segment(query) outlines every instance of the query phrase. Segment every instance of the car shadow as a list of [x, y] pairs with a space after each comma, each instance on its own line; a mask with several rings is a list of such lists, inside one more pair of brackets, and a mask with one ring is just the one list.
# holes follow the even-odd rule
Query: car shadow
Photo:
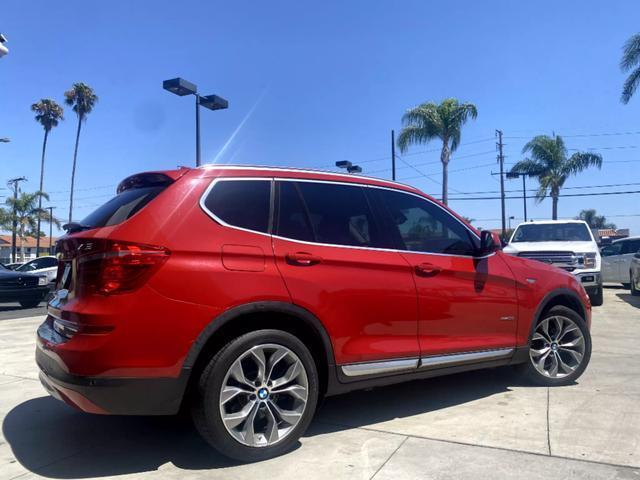
[[[133, 417], [92, 415], [79, 412], [50, 397], [40, 397], [20, 403], [7, 414], [2, 425], [3, 434], [18, 462], [29, 471], [51, 478], [85, 478], [110, 476], [155, 471], [167, 462], [186, 470], [203, 470], [230, 467], [238, 464], [216, 453], [198, 434], [186, 416], [166, 417]], [[498, 368], [477, 373], [472, 372], [355, 392], [327, 399], [305, 436], [309, 437], [373, 424], [401, 417], [408, 417], [461, 404], [506, 391], [512, 386], [520, 384], [511, 368]]]
[[637, 308], [640, 308], [640, 296], [634, 296], [630, 293], [616, 293], [615, 295], [622, 300], [633, 306]]

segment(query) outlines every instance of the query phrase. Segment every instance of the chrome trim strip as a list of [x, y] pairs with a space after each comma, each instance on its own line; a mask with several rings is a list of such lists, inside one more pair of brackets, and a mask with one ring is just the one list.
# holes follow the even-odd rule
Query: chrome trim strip
[[513, 347], [503, 349], [489, 350], [452, 354], [442, 355], [426, 356], [421, 358], [419, 368], [429, 368], [445, 366], [453, 364], [459, 364], [485, 360], [503, 359], [512, 355], [514, 351]]
[[471, 255], [450, 254], [392, 249], [372, 247], [363, 247], [344, 245], [320, 243], [316, 242], [304, 241], [238, 227], [228, 224], [218, 217], [205, 206], [205, 200], [213, 188], [215, 184], [221, 181], [243, 181], [248, 180], [271, 181], [294, 181], [353, 185], [368, 188], [375, 188], [384, 189], [415, 196], [431, 203], [440, 208], [450, 215], [464, 227], [470, 234], [479, 240], [479, 237], [454, 215], [437, 203], [424, 196], [402, 190], [382, 186], [370, 185], [359, 183], [342, 182], [327, 180], [301, 179], [291, 178], [269, 177], [230, 177], [217, 177], [213, 179], [200, 198], [199, 204], [202, 210], [216, 222], [225, 227], [256, 234], [267, 236], [300, 244], [352, 249], [426, 255], [478, 259], [483, 259], [488, 258], [496, 254], [495, 252], [479, 257]]
[[406, 370], [413, 370], [417, 369], [419, 360], [418, 358], [409, 358], [407, 359], [388, 360], [386, 361], [361, 363], [345, 365], [341, 367], [343, 374], [349, 377], [353, 377], [377, 374], [381, 374]]

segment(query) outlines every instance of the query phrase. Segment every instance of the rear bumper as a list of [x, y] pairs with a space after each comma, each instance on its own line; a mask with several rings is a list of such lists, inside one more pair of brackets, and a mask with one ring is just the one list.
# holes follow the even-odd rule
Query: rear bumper
[[40, 380], [46, 390], [54, 397], [76, 408], [89, 413], [123, 415], [171, 415], [177, 413], [180, 407], [188, 379], [190, 370], [184, 369], [179, 377], [175, 378], [160, 377], [156, 378], [124, 378], [77, 376], [69, 373], [67, 368], [55, 353], [51, 341], [57, 337], [62, 338], [52, 328], [50, 322], [45, 322], [39, 327], [36, 351], [36, 362], [40, 370]]
[[44, 286], [39, 286], [27, 288], [21, 288], [17, 289], [11, 288], [0, 288], [0, 302], [11, 302], [35, 299], [38, 298], [43, 298], [49, 293], [51, 289], [50, 285], [46, 285]]

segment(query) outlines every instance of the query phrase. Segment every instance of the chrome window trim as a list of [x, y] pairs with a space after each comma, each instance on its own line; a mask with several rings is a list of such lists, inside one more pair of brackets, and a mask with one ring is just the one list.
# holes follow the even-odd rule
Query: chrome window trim
[[515, 348], [501, 348], [496, 349], [435, 355], [427, 356], [384, 360], [380, 361], [354, 363], [342, 365], [340, 368], [343, 374], [348, 377], [356, 377], [414, 370], [418, 371], [426, 369], [433, 369], [456, 365], [462, 365], [474, 362], [506, 359], [513, 355]]
[[[328, 247], [353, 249], [426, 255], [476, 259], [483, 259], [488, 258], [496, 254], [496, 251], [484, 256], [479, 256], [456, 254], [449, 254], [433, 252], [427, 252], [376, 247], [365, 247], [323, 243], [299, 240], [291, 238], [244, 228], [235, 226], [227, 223], [221, 219], [208, 209], [205, 204], [205, 200], [217, 182], [228, 181], [247, 181], [252, 180], [276, 182], [280, 181], [303, 182], [334, 184], [370, 188], [375, 188], [388, 190], [414, 196], [432, 204], [438, 207], [461, 224], [469, 233], [479, 240], [478, 235], [470, 229], [460, 220], [443, 207], [429, 199], [421, 195], [395, 188], [351, 182], [334, 181], [330, 180], [289, 178], [275, 177], [244, 177], [226, 176], [224, 177], [217, 177], [213, 179], [200, 198], [200, 206], [203, 211], [216, 222], [225, 227], [247, 232], [271, 237], [305, 245], [314, 245]], [[298, 170], [301, 172], [309, 172], [306, 170]]]

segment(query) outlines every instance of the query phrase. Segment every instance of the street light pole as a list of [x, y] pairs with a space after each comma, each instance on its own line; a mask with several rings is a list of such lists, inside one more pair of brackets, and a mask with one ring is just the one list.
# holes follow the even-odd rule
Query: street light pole
[[163, 88], [166, 90], [179, 96], [191, 95], [195, 95], [196, 139], [196, 166], [201, 166], [200, 132], [200, 112], [199, 107], [201, 105], [210, 110], [228, 109], [228, 101], [223, 98], [216, 95], [200, 96], [196, 85], [179, 77], [172, 79], [163, 81]]
[[16, 239], [17, 241], [17, 212], [16, 205], [18, 197], [18, 192], [19, 182], [28, 180], [24, 177], [18, 177], [8, 181], [8, 184], [12, 184], [14, 189], [14, 196], [13, 194], [14, 204], [12, 214], [12, 262], [15, 263], [16, 262], [17, 250]]
[[53, 210], [57, 207], [51, 206], [47, 206], [49, 207], [45, 207], [49, 210], [50, 215], [49, 220], [50, 225], [49, 234], [50, 232], [49, 239], [49, 255], [52, 255], [52, 234], [53, 214]]

